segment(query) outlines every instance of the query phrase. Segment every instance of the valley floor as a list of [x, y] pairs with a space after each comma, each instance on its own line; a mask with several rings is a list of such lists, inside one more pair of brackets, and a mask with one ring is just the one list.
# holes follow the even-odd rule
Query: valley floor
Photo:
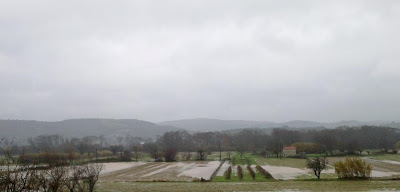
[[[345, 157], [328, 157], [329, 166], [322, 173], [321, 180], [317, 180], [313, 173], [306, 166], [306, 160], [302, 159], [284, 158], [280, 159], [276, 158], [262, 158], [248, 154], [245, 155], [245, 160], [238, 159], [236, 153], [234, 156], [236, 165], [232, 165], [229, 161], [222, 162], [216, 161], [185, 161], [168, 163], [164, 162], [130, 162], [104, 163], [104, 169], [101, 174], [96, 188], [98, 192], [119, 191], [211, 191], [400, 191], [400, 166], [399, 155], [371, 156], [361, 157], [373, 166], [372, 180], [340, 180], [335, 173], [333, 167], [333, 163], [339, 160], [344, 160]], [[264, 176], [257, 172], [254, 181], [250, 176], [246, 167], [248, 163], [252, 164], [251, 167], [255, 171], [255, 165], [259, 165], [269, 172], [276, 180], [270, 179], [266, 180]], [[232, 174], [230, 180], [225, 180], [224, 173], [229, 166], [232, 166]], [[243, 170], [243, 179], [239, 181], [236, 171], [236, 166], [242, 166]], [[212, 181], [209, 182], [197, 182], [201, 178]]]

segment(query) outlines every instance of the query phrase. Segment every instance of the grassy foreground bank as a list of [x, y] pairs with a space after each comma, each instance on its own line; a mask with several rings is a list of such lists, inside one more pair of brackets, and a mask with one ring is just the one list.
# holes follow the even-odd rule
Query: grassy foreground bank
[[260, 182], [206, 182], [202, 183], [198, 182], [114, 182], [100, 181], [96, 187], [98, 192], [125, 191], [175, 191], [179, 192], [188, 191], [194, 192], [201, 191], [371, 191], [369, 190], [378, 191], [400, 191], [400, 180], [353, 180], [349, 181], [341, 180], [323, 180], [319, 181], [315, 180], [309, 181], [282, 181]]

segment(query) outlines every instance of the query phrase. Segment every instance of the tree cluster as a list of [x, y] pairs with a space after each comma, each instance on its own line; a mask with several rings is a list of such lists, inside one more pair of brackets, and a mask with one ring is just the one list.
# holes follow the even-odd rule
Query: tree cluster
[[[245, 152], [250, 152], [265, 156], [276, 155], [276, 157], [281, 157], [283, 147], [292, 145], [297, 147], [297, 153], [315, 153], [331, 155], [335, 152], [351, 154], [360, 153], [364, 151], [368, 153], [370, 149], [386, 152], [390, 150], [398, 150], [400, 138], [400, 130], [395, 128], [372, 126], [362, 126], [360, 127], [341, 127], [334, 129], [322, 129], [318, 130], [312, 129], [307, 130], [303, 129], [298, 130], [285, 128], [267, 129], [244, 129], [240, 131], [202, 132], [192, 134], [184, 130], [167, 132], [155, 139], [145, 139], [128, 135], [115, 138], [106, 138], [102, 136], [89, 136], [81, 138], [64, 138], [58, 135], [43, 135], [36, 137], [30, 138], [27, 146], [11, 146], [12, 155], [17, 155], [23, 153], [27, 156], [26, 160], [38, 158], [45, 161], [47, 152], [62, 154], [64, 155], [56, 158], [65, 158], [73, 161], [77, 154], [95, 157], [99, 156], [99, 151], [108, 151], [122, 160], [126, 161], [139, 160], [143, 153], [147, 153], [156, 161], [175, 161], [178, 157], [184, 160], [205, 160], [208, 154], [216, 151], [220, 153], [220, 160], [222, 160], [222, 151], [237, 151], [242, 159]], [[28, 153], [37, 153], [29, 157]], [[192, 156], [191, 152], [198, 153]]]
[[269, 133], [264, 132], [256, 129], [245, 129], [239, 132], [234, 133], [228, 132], [209, 132], [190, 134], [185, 131], [168, 132], [155, 141], [154, 145], [161, 149], [159, 152], [167, 153], [168, 160], [173, 160], [175, 156], [171, 152], [179, 152], [198, 151], [197, 159], [203, 159], [202, 156], [205, 151], [237, 151], [241, 157], [246, 152], [251, 152], [264, 155], [269, 154], [275, 154], [278, 158], [281, 154], [283, 147], [292, 145], [297, 147], [298, 153], [304, 152], [307, 153], [324, 153], [328, 155], [333, 155], [334, 150], [349, 154], [360, 153], [365, 150], [374, 149], [387, 152], [389, 149], [396, 150], [396, 142], [400, 141], [400, 130], [394, 128], [371, 126], [364, 126], [360, 127], [341, 127], [334, 129], [308, 130], [292, 130], [281, 128], [274, 129]]
[[60, 191], [81, 192], [93, 192], [101, 170], [102, 170], [102, 164], [92, 164], [86, 163], [71, 165], [65, 162], [55, 161], [58, 163], [52, 164], [45, 164], [37, 162], [28, 162], [20, 161], [20, 158], [11, 155], [10, 145], [11, 143], [2, 145], [1, 149], [4, 155], [0, 165], [0, 191], [10, 192], [21, 191], [33, 191], [56, 192]]

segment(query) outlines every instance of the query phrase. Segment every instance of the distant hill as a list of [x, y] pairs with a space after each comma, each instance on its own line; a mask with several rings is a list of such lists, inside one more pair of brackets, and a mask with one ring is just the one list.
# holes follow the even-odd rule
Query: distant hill
[[279, 126], [275, 123], [269, 122], [254, 121], [236, 120], [225, 120], [213, 119], [203, 118], [199, 118], [197, 119], [188, 119], [171, 121], [167, 121], [159, 123], [159, 125], [180, 127], [187, 130], [196, 131], [217, 131], [234, 129], [255, 127], [259, 127], [262, 125], [263, 129], [265, 127], [274, 127]]
[[384, 125], [384, 126], [396, 128], [400, 128], [400, 122], [391, 122]]
[[334, 128], [340, 126], [354, 126], [369, 125], [384, 126], [400, 128], [400, 123], [396, 122], [371, 121], [367, 122], [357, 121], [345, 121], [328, 123], [324, 123], [308, 121], [300, 121], [298, 120], [280, 123], [265, 121], [226, 120], [198, 118], [200, 119], [190, 119], [162, 122], [158, 124], [146, 121], [133, 119], [75, 119], [53, 122], [22, 120], [0, 120], [0, 137], [15, 137], [19, 140], [23, 140], [27, 138], [45, 134], [58, 134], [67, 137], [102, 136], [115, 138], [119, 136], [131, 135], [146, 138], [154, 138], [158, 135], [161, 135], [168, 131], [179, 130], [185, 129], [192, 133], [206, 131], [219, 131], [232, 130], [232, 132], [238, 132], [243, 129], [251, 128], [258, 129], [262, 129], [262, 131], [269, 132], [274, 128], [283, 128], [293, 129], [297, 128], [308, 129]]
[[305, 121], [297, 120], [293, 120], [295, 121], [283, 122], [285, 123], [280, 123], [280, 125], [294, 128], [298, 128], [311, 127], [325, 127], [323, 123], [316, 122], [310, 121]]
[[271, 122], [267, 121], [255, 121], [233, 120], [223, 120], [215, 119], [199, 118], [197, 119], [188, 119], [171, 121], [167, 121], [159, 123], [159, 125], [170, 126], [178, 127], [183, 129], [195, 131], [217, 131], [238, 129], [249, 128], [274, 128], [278, 127], [299, 128], [334, 128], [342, 126], [359, 126], [366, 125], [383, 126], [387, 126], [396, 128], [400, 128], [400, 123], [390, 123], [383, 121], [345, 121], [325, 123], [309, 121], [305, 121], [297, 120], [280, 123]]
[[137, 136], [145, 138], [161, 135], [165, 132], [173, 130], [179, 130], [179, 128], [171, 126], [164, 126], [145, 121], [133, 119], [72, 119], [63, 121], [53, 122], [34, 121], [22, 120], [0, 120], [0, 137], [7, 137], [26, 138], [46, 134], [58, 134], [67, 137], [72, 137], [95, 136], [103, 135], [107, 137], [122, 136], [128, 135]]
[[293, 128], [291, 127], [285, 126], [283, 127], [279, 127], [261, 128], [245, 128], [235, 129], [223, 130], [222, 132], [226, 133], [230, 135], [233, 135], [239, 133], [244, 130], [248, 130], [259, 131], [260, 133], [267, 134], [271, 134], [275, 128], [283, 128], [289, 130], [297, 130], [301, 131], [310, 130], [316, 130], [327, 129], [324, 127], [309, 127]]

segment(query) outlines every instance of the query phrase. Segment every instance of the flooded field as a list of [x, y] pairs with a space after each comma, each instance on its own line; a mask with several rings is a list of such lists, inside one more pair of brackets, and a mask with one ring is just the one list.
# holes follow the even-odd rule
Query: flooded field
[[289, 167], [277, 166], [263, 165], [262, 167], [272, 175], [275, 179], [279, 179], [286, 180], [294, 179], [298, 176], [308, 174], [309, 171], [304, 169], [295, 168]]
[[230, 166], [229, 161], [225, 161], [220, 168], [216, 175], [217, 176], [223, 176], [225, 171], [227, 170], [229, 166]]
[[119, 164], [113, 163], [106, 163], [104, 164], [106, 168], [101, 174], [101, 178], [105, 180], [120, 181], [190, 181], [203, 178], [204, 179], [209, 180], [220, 164], [220, 161], [201, 161], [199, 162], [174, 162], [170, 163], [162, 162], [142, 162], [120, 163]]
[[[275, 179], [287, 180], [311, 178], [315, 178], [314, 174], [310, 170], [306, 168], [306, 161], [303, 159], [289, 159], [291, 158], [275, 159], [264, 158], [262, 159], [257, 159], [257, 161], [262, 167], [273, 175]], [[372, 165], [372, 178], [400, 178], [400, 162], [396, 161], [386, 160], [377, 160], [366, 157], [362, 158]], [[346, 159], [344, 157], [328, 157], [328, 165], [326, 169], [322, 171], [321, 178], [337, 178], [333, 165], [337, 161]]]

